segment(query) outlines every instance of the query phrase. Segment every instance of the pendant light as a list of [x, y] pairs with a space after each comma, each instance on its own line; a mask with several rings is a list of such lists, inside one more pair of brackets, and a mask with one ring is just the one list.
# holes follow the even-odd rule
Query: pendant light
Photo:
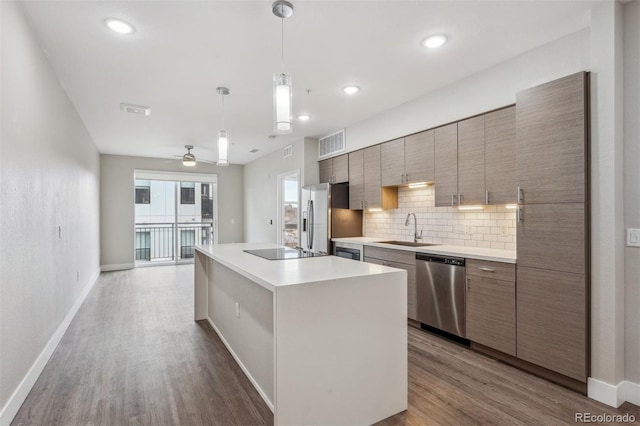
[[229, 133], [225, 129], [224, 97], [230, 93], [229, 89], [225, 87], [217, 87], [217, 93], [221, 95], [222, 99], [222, 129], [218, 133], [218, 138], [217, 142], [218, 148], [218, 157], [217, 166], [229, 166], [228, 159]]
[[293, 129], [292, 118], [292, 83], [291, 76], [284, 73], [284, 19], [293, 15], [293, 6], [290, 2], [283, 0], [277, 0], [272, 5], [272, 11], [275, 16], [281, 18], [281, 64], [282, 72], [274, 74], [273, 80], [274, 122], [274, 133], [279, 134], [285, 134], [292, 133]]

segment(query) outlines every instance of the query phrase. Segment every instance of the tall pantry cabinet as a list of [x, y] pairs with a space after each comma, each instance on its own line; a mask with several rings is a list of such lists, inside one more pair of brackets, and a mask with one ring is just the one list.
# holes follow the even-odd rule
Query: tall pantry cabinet
[[519, 92], [516, 97], [516, 171], [518, 207], [517, 214], [517, 357], [585, 384], [589, 373], [589, 178], [589, 143], [588, 73], [582, 72]]

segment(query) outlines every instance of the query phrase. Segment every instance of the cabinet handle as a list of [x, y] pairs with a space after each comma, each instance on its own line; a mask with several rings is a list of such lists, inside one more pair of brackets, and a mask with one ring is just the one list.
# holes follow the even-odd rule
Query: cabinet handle
[[451, 198], [451, 206], [455, 206], [455, 193], [452, 193]]
[[478, 269], [483, 271], [490, 272], [495, 272], [495, 269], [490, 268], [486, 267], [478, 267]]
[[458, 195], [458, 205], [461, 206], [462, 206], [463, 202], [463, 196], [460, 192]]
[[519, 185], [517, 187], [517, 202], [518, 204], [522, 203], [524, 196], [523, 191]]
[[469, 277], [467, 274], [465, 281], [465, 291], [468, 292], [469, 292]]
[[487, 189], [485, 192], [485, 205], [489, 205], [490, 204], [489, 199], [489, 193]]
[[517, 223], [525, 222], [524, 221], [524, 214], [521, 207], [518, 207], [517, 210]]
[[409, 180], [408, 175], [409, 177], [408, 173], [405, 173], [405, 183], [410, 183], [408, 182]]

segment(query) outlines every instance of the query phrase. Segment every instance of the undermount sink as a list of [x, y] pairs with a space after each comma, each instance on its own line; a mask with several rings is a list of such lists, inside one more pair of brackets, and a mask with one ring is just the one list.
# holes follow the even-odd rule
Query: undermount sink
[[440, 244], [424, 243], [417, 242], [401, 241], [380, 241], [379, 243], [396, 245], [414, 247], [434, 246]]

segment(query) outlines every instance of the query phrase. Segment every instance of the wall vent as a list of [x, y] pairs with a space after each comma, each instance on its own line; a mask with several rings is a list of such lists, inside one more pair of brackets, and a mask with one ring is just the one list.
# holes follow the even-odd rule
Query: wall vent
[[286, 158], [292, 156], [292, 145], [289, 145], [283, 148], [283, 158]]
[[321, 138], [319, 140], [319, 158], [327, 157], [340, 152], [344, 152], [346, 150], [345, 135], [345, 131], [344, 129], [337, 132]]
[[136, 105], [124, 103], [120, 103], [120, 109], [125, 112], [135, 114], [150, 116], [150, 112], [151, 108], [147, 106]]
[[252, 153], [256, 153], [260, 150], [258, 149], [253, 149], [248, 152]]

